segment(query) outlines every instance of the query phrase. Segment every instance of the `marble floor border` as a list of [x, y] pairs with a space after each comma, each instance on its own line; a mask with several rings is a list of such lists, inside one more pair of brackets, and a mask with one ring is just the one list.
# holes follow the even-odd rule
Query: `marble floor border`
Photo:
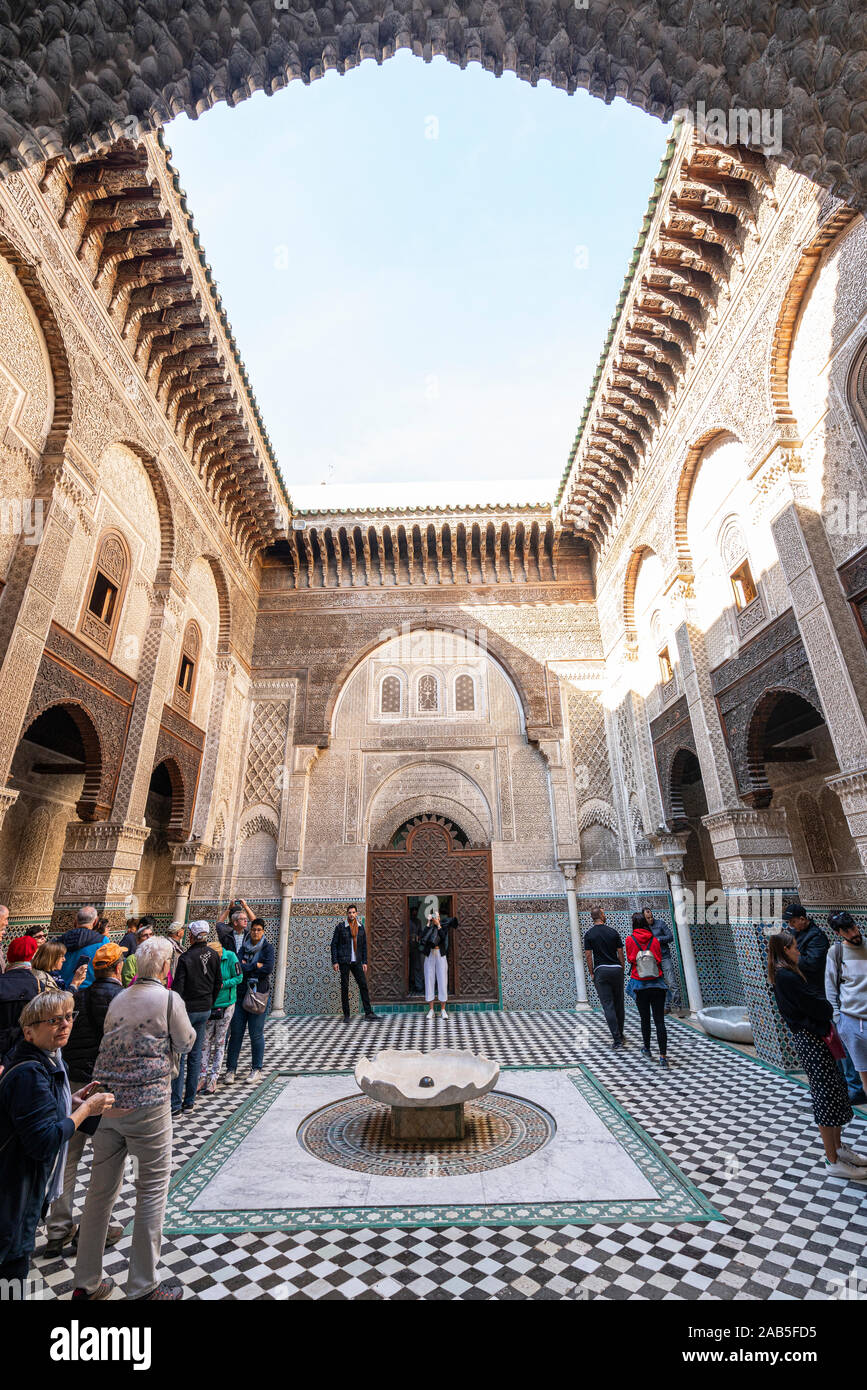
[[[170, 1186], [164, 1225], [165, 1234], [177, 1235], [312, 1230], [339, 1227], [343, 1230], [445, 1226], [531, 1227], [543, 1223], [548, 1226], [668, 1222], [672, 1223], [721, 1221], [725, 1219], [640, 1125], [636, 1122], [584, 1064], [568, 1067], [536, 1067], [532, 1070], [562, 1070], [655, 1189], [655, 1198], [460, 1206], [441, 1204], [372, 1207], [334, 1206], [202, 1211], [190, 1209], [195, 1200], [282, 1092], [292, 1076], [323, 1074], [319, 1069], [306, 1072], [278, 1070], [257, 1088], [175, 1176]], [[503, 1074], [530, 1069], [519, 1066], [502, 1068]], [[327, 1074], [352, 1076], [352, 1071], [334, 1069]]]

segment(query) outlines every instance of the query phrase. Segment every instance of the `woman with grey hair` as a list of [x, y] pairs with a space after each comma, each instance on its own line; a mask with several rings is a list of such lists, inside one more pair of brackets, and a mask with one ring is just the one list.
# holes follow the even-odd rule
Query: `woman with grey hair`
[[101, 1115], [115, 1100], [110, 1092], [95, 1093], [93, 1084], [72, 1094], [60, 1050], [68, 1040], [75, 1015], [73, 994], [56, 990], [38, 995], [26, 1003], [19, 1020], [23, 1036], [8, 1056], [0, 1081], [0, 1278], [26, 1281], [37, 1227], [49, 1203], [61, 1195], [66, 1152], [71, 1137], [87, 1118]]
[[115, 1102], [94, 1135], [91, 1177], [80, 1226], [72, 1299], [93, 1300], [108, 1298], [113, 1284], [103, 1277], [102, 1261], [108, 1225], [123, 1179], [126, 1156], [131, 1154], [136, 1164], [136, 1204], [126, 1292], [129, 1299], [172, 1300], [182, 1296], [179, 1284], [157, 1284], [157, 1271], [171, 1164], [172, 1134], [170, 1099], [173, 1061], [191, 1050], [196, 1038], [182, 999], [165, 987], [172, 959], [172, 945], [163, 937], [152, 937], [137, 949], [137, 979], [113, 1000], [106, 1015], [102, 1043], [94, 1065], [94, 1076], [114, 1093]]

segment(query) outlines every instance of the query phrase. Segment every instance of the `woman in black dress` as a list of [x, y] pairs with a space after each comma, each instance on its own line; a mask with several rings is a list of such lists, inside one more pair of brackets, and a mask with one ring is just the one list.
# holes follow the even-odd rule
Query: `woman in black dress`
[[867, 1182], [867, 1158], [841, 1144], [841, 1130], [854, 1116], [844, 1083], [826, 1039], [831, 1032], [833, 1012], [830, 1002], [809, 985], [799, 967], [799, 952], [795, 936], [785, 930], [770, 936], [768, 940], [768, 976], [780, 1013], [791, 1031], [793, 1047], [807, 1076], [812, 1098], [815, 1118], [822, 1140], [829, 1174], [860, 1182]]

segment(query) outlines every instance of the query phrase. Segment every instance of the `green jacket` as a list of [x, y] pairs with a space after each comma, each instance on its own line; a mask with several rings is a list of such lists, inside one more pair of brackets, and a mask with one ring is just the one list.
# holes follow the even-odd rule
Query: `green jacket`
[[124, 987], [128, 986], [132, 981], [136, 975], [137, 967], [135, 954], [126, 956], [121, 969], [121, 982]]
[[220, 1008], [227, 1007], [235, 1003], [238, 988], [242, 981], [243, 977], [237, 955], [224, 947], [221, 956], [221, 971], [222, 987], [214, 1002], [214, 1008]]

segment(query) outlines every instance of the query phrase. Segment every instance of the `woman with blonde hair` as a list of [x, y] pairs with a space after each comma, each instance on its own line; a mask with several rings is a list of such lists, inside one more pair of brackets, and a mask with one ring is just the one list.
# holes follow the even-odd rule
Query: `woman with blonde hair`
[[70, 992], [54, 990], [37, 995], [26, 1003], [18, 1020], [23, 1036], [5, 1059], [5, 1068], [0, 1076], [0, 1278], [26, 1281], [38, 1223], [51, 1202], [62, 1193], [66, 1154], [70, 1139], [86, 1119], [103, 1114], [115, 1099], [110, 1092], [95, 1093], [92, 1084], [73, 1094], [61, 1052], [69, 1037], [75, 1015], [75, 1000]]
[[67, 988], [71, 993], [75, 993], [87, 974], [87, 965], [83, 964], [78, 967], [68, 986], [62, 983], [60, 972], [67, 953], [65, 944], [58, 941], [47, 941], [38, 947], [31, 963], [31, 969], [40, 986], [40, 991], [61, 991]]

